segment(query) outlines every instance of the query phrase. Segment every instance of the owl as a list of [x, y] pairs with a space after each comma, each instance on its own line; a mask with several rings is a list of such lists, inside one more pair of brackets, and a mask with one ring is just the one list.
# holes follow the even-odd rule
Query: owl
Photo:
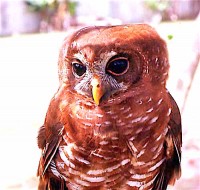
[[181, 120], [179, 109], [175, 101], [166, 88], [166, 83], [169, 67], [167, 47], [165, 42], [151, 26], [144, 24], [129, 25], [88, 27], [73, 32], [66, 37], [60, 50], [58, 62], [59, 87], [50, 103], [43, 126], [39, 129], [38, 138], [38, 145], [42, 152], [38, 168], [39, 183], [38, 190], [148, 190], [165, 190], [169, 184], [173, 185], [181, 174], [181, 149], [182, 143]]

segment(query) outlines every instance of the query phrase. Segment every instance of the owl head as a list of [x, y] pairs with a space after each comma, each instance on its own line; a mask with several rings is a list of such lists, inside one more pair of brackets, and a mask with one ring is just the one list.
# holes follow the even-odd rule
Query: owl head
[[145, 90], [145, 86], [150, 85], [154, 86], [157, 85], [165, 86], [169, 68], [166, 44], [152, 27], [144, 24], [137, 24], [135, 25], [107, 26], [87, 27], [74, 32], [65, 39], [60, 51], [59, 61], [58, 65], [59, 71], [59, 78], [61, 84], [65, 83], [75, 95], [79, 95], [86, 98], [90, 101], [99, 106], [107, 103], [111, 103], [115, 100], [119, 102], [124, 100], [129, 96], [133, 96], [133, 92], [134, 92], [142, 88]]

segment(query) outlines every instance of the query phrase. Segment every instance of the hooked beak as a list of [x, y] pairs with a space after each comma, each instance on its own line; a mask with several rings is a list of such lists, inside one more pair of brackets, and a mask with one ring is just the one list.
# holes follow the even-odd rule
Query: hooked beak
[[97, 106], [100, 104], [100, 101], [105, 92], [105, 91], [101, 83], [101, 81], [98, 77], [94, 77], [91, 82], [92, 90], [92, 94], [94, 101]]

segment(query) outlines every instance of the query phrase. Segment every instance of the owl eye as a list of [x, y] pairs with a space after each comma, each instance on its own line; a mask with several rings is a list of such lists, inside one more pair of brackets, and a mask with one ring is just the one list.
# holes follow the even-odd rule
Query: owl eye
[[109, 73], [113, 75], [114, 75], [118, 76], [123, 74], [127, 71], [129, 67], [129, 63], [127, 59], [125, 58], [119, 58], [115, 59], [108, 63], [106, 70]]
[[81, 77], [86, 71], [86, 66], [83, 65], [83, 64], [75, 62], [76, 63], [72, 63], [73, 73], [79, 77]]

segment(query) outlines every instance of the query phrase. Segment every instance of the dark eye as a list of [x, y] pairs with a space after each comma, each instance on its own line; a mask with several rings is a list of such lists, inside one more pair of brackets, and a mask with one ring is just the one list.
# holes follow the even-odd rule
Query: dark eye
[[123, 74], [128, 70], [129, 64], [128, 60], [125, 58], [119, 58], [115, 59], [108, 63], [106, 70], [109, 73], [113, 75], [121, 75]]
[[75, 62], [76, 63], [72, 63], [73, 73], [78, 76], [80, 77], [81, 76], [86, 72], [86, 66], [83, 65], [83, 64]]

